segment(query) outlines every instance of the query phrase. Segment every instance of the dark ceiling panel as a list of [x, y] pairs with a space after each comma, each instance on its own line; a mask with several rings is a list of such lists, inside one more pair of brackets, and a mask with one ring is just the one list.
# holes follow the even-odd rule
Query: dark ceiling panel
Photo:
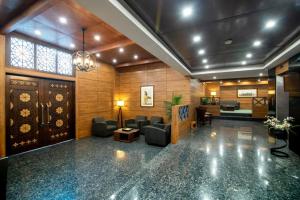
[[[234, 67], [240, 66], [241, 61], [245, 60], [254, 65], [263, 63], [270, 54], [284, 45], [283, 41], [286, 42], [286, 38], [299, 27], [300, 7], [296, 5], [294, 0], [288, 0], [284, 1], [280, 0], [210, 0], [212, 1], [204, 0], [185, 1], [175, 0], [141, 0], [137, 1], [131, 0], [125, 0], [128, 4], [158, 35], [175, 52], [179, 58], [185, 62], [192, 71], [203, 69], [204, 65], [200, 62], [203, 57], [208, 58], [210, 64], [219, 68]], [[187, 5], [192, 6], [194, 11], [192, 18], [184, 19], [180, 16], [182, 7]], [[273, 30], [266, 30], [264, 27], [265, 22], [270, 19], [276, 19], [277, 25]], [[195, 34], [200, 34], [203, 40], [199, 43], [193, 45], [192, 36]], [[261, 47], [257, 48], [252, 47], [252, 43], [255, 39], [259, 39], [263, 42]], [[205, 56], [198, 56], [197, 51], [202, 48], [206, 50]], [[250, 60], [245, 58], [246, 52], [251, 52], [254, 56]], [[232, 39], [234, 42], [230, 45], [223, 44], [226, 39]]]

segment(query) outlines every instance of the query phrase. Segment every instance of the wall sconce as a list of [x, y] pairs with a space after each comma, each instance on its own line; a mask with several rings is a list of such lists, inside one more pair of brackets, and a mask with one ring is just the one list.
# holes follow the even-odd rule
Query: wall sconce
[[211, 96], [213, 96], [213, 97], [217, 95], [216, 91], [212, 91], [211, 93], [210, 91]]
[[124, 107], [124, 103], [125, 104], [123, 100], [118, 100], [117, 102], [117, 106], [119, 106], [118, 119], [118, 123], [122, 124], [121, 125], [121, 128], [123, 128], [123, 124], [122, 111], [122, 107]]

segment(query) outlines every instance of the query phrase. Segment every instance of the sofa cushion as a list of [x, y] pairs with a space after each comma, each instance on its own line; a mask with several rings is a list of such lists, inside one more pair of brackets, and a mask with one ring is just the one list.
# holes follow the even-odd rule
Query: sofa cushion
[[134, 123], [127, 123], [126, 127], [127, 125], [127, 128], [133, 128], [137, 129], [138, 128], [138, 124]]
[[104, 118], [100, 117], [95, 117], [94, 119], [93, 117], [93, 122], [96, 123], [104, 122], [105, 121]]
[[117, 126], [115, 125], [107, 125], [107, 130], [116, 130], [117, 128]]

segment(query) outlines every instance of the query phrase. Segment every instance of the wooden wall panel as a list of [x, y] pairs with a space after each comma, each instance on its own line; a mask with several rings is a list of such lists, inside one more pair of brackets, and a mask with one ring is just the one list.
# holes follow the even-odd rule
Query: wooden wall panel
[[[183, 95], [183, 104], [191, 104], [191, 80], [178, 72], [169, 67], [163, 63], [152, 63], [143, 65], [123, 68], [118, 68], [118, 76], [116, 79], [117, 84], [115, 96], [114, 98], [115, 102], [120, 99], [125, 100], [125, 106], [122, 108], [123, 112], [123, 119], [133, 118], [137, 115], [147, 115], [149, 119], [152, 116], [163, 116], [165, 121], [168, 121], [165, 110], [165, 101], [171, 100], [173, 94], [179, 95]], [[150, 107], [145, 108], [140, 106], [140, 87], [144, 85], [154, 85], [154, 107]], [[115, 105], [115, 110], [117, 113], [117, 108]]]
[[5, 155], [5, 37], [2, 35], [0, 35], [0, 157], [6, 156]]
[[115, 80], [116, 74], [115, 70], [112, 66], [105, 64], [100, 63], [95, 71], [87, 72], [77, 72], [76, 77], [76, 137], [77, 139], [91, 135], [91, 128], [92, 118], [96, 116], [100, 116], [105, 118], [110, 119], [114, 118], [113, 113], [113, 101], [115, 86]]

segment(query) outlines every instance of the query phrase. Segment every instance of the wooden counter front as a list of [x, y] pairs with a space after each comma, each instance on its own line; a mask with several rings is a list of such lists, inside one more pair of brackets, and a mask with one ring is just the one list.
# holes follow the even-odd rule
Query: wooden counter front
[[201, 105], [199, 106], [207, 108], [207, 112], [211, 113], [213, 116], [220, 116], [220, 105]]

